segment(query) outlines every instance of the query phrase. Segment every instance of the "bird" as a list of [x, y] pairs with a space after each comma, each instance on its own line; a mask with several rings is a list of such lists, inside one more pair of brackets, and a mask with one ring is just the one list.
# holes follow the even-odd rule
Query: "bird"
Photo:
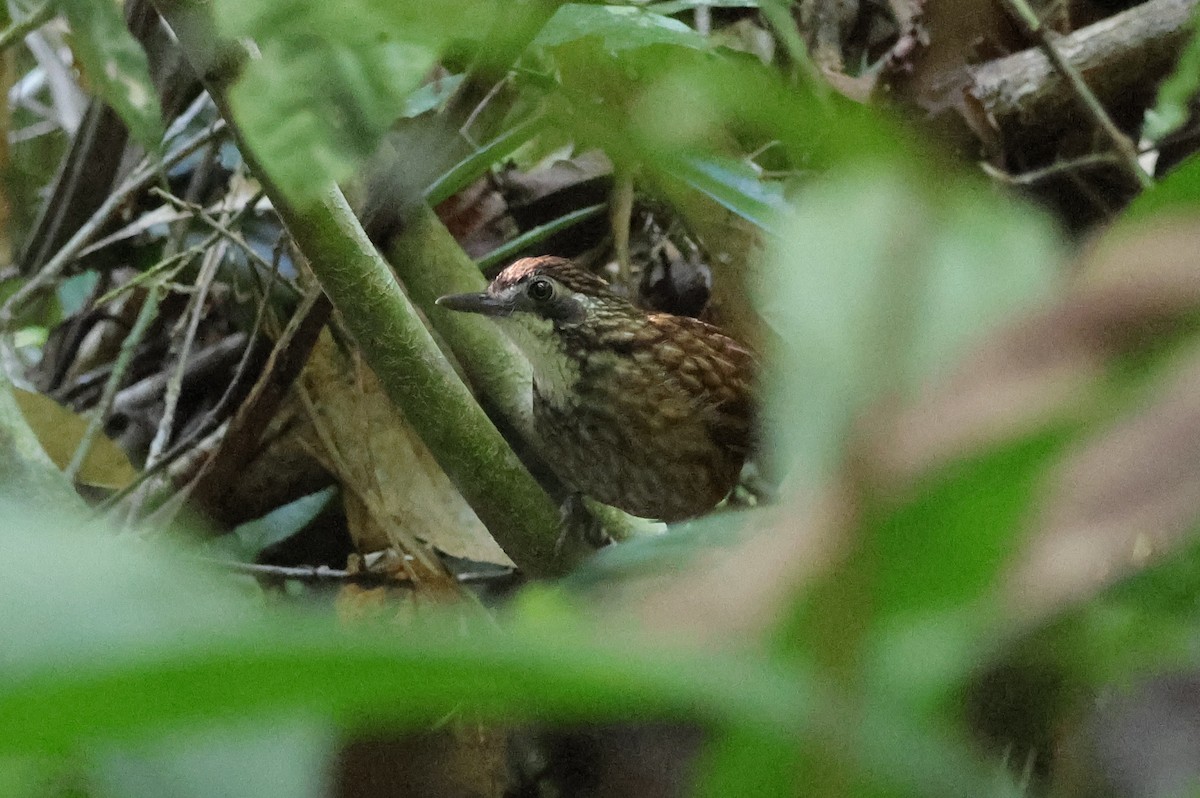
[[754, 382], [758, 360], [750, 350], [714, 326], [694, 318], [642, 310], [614, 292], [604, 280], [563, 257], [543, 256], [518, 260], [498, 273], [483, 292], [441, 296], [435, 302], [446, 309], [491, 317], [531, 363], [533, 429], [540, 441], [534, 443], [549, 467], [570, 489], [636, 516], [672, 523], [707, 513], [733, 490], [751, 446]]

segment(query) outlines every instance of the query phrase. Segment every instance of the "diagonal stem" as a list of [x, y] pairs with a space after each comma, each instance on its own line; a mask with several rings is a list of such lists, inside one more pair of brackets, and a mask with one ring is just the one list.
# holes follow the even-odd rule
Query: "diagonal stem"
[[1140, 164], [1134, 144], [1114, 122], [1092, 90], [1088, 86], [1080, 73], [1064, 56], [1052, 39], [1052, 35], [1026, 0], [1003, 0], [1009, 11], [1022, 22], [1039, 44], [1050, 60], [1068, 82], [1076, 96], [1095, 123], [1110, 140], [1127, 172], [1144, 190], [1153, 187], [1155, 181]]

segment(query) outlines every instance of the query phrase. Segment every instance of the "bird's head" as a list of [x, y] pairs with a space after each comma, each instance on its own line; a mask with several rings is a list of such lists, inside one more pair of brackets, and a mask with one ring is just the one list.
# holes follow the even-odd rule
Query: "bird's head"
[[452, 310], [475, 313], [512, 321], [524, 326], [540, 328], [582, 325], [602, 303], [624, 302], [611, 292], [604, 281], [563, 258], [553, 257], [537, 257], [518, 260], [500, 272], [483, 292], [448, 295], [437, 298], [437, 304]]
[[627, 327], [642, 315], [634, 306], [612, 292], [603, 280], [565, 259], [556, 257], [539, 257], [518, 260], [500, 272], [483, 292], [441, 296], [436, 304], [452, 310], [486, 315], [494, 319], [524, 354], [532, 366], [535, 384], [541, 395], [549, 401], [566, 405], [573, 400], [583, 363], [600, 358], [614, 358], [605, 336], [622, 327]]

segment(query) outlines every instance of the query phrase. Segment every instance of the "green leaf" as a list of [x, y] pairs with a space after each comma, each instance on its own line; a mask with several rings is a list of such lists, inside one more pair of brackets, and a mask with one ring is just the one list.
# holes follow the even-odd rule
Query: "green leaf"
[[[760, 743], [768, 759], [785, 765], [789, 752], [814, 740], [846, 753], [847, 762], [899, 784], [917, 784], [932, 772], [934, 793], [950, 794], [949, 783], [967, 794], [979, 784], [979, 766], [966, 751], [935, 736], [922, 736], [903, 718], [869, 707], [852, 729], [830, 721], [846, 715], [843, 705], [826, 701], [804, 670], [763, 660], [758, 654], [666, 648], [606, 628], [594, 631], [565, 607], [551, 624], [543, 616], [536, 626], [511, 618], [504, 629], [488, 618], [434, 615], [397, 635], [394, 623], [341, 625], [310, 612], [279, 613], [245, 603], [229, 584], [179, 555], [141, 540], [114, 537], [94, 526], [82, 530], [63, 511], [39, 512], [18, 501], [0, 500], [0, 513], [22, 533], [0, 536], [0, 560], [18, 565], [0, 585], [0, 605], [19, 610], [0, 614], [0, 684], [0, 764], [8, 754], [78, 751], [81, 744], [106, 752], [105, 784], [121, 795], [149, 791], [172, 773], [223, 794], [242, 794], [294, 753], [320, 757], [322, 717], [346, 728], [423, 727], [450, 714], [510, 722], [676, 718], [735, 731], [734, 740]], [[264, 773], [245, 775], [248, 764], [228, 744], [241, 739]], [[262, 724], [282, 721], [285, 739], [273, 742], [258, 735]], [[219, 772], [223, 763], [244, 776], [242, 789]], [[233, 734], [223, 743], [213, 741], [218, 721]], [[281, 783], [299, 789], [299, 777]]]
[[591, 37], [600, 38], [604, 50], [610, 54], [657, 45], [666, 45], [700, 49], [708, 49], [707, 41], [687, 25], [663, 15], [628, 6], [589, 5], [568, 3], [561, 6], [542, 29], [534, 40], [534, 46], [554, 47]]
[[491, 167], [532, 139], [542, 127], [541, 120], [535, 117], [518, 124], [502, 133], [485, 145], [465, 158], [435, 180], [424, 192], [426, 201], [432, 206], [436, 206], [473, 182], [488, 171]]
[[348, 44], [328, 40], [297, 37], [266, 41], [261, 44], [262, 57], [250, 63], [230, 93], [231, 104], [252, 148], [284, 191], [301, 202], [314, 198], [322, 188], [351, 174], [358, 164], [370, 155], [387, 127], [403, 113], [407, 96], [416, 88], [437, 60], [438, 50], [418, 44], [395, 42]]
[[452, 96], [462, 83], [464, 75], [451, 75], [420, 87], [405, 99], [403, 110], [401, 115], [405, 118], [412, 118], [438, 108]]
[[386, 129], [423, 100], [413, 97], [449, 42], [476, 38], [488, 31], [493, 5], [456, 0], [430, 5], [412, 1], [355, 0], [334, 4], [303, 0], [277, 0], [249, 3], [238, 0], [216, 0], [214, 17], [225, 35], [254, 38], [262, 57], [249, 62], [229, 96], [239, 123], [250, 145], [281, 189], [301, 202], [314, 199], [329, 183], [346, 177], [374, 151]]
[[1056, 424], [1046, 431], [993, 448], [980, 455], [950, 466], [912, 491], [912, 498], [898, 505], [877, 499], [864, 512], [863, 534], [870, 542], [877, 575], [874, 591], [879, 612], [890, 614], [951, 610], [981, 597], [991, 585], [998, 568], [1015, 553], [1017, 533], [1031, 520], [1029, 514], [1042, 476], [1075, 435], [1074, 425], [1063, 428]]
[[598, 216], [608, 208], [604, 203], [578, 209], [547, 223], [530, 229], [506, 242], [477, 260], [477, 265], [484, 271], [510, 260], [518, 253], [562, 231], [570, 228], [588, 219]]
[[1166, 213], [1184, 213], [1193, 212], [1200, 208], [1200, 155], [1192, 155], [1175, 168], [1154, 186], [1134, 199], [1121, 216], [1119, 223], [1123, 225], [1144, 220]]
[[156, 151], [160, 146], [163, 133], [160, 105], [150, 77], [146, 55], [125, 26], [119, 5], [105, 0], [60, 0], [60, 7], [72, 29], [71, 46], [88, 80], [102, 99], [118, 113], [135, 139], [149, 150]]
[[229, 555], [244, 561], [252, 561], [265, 549], [292, 536], [306, 526], [327, 507], [337, 492], [335, 485], [321, 491], [298, 499], [274, 510], [262, 517], [242, 524], [235, 528], [231, 534], [214, 540], [214, 545], [223, 550]]
[[[1078, 437], [1078, 423], [1047, 423], [1046, 428], [953, 464], [927, 478], [898, 503], [875, 495], [867, 496], [862, 525], [855, 533], [864, 544], [850, 567], [871, 577], [859, 596], [872, 607], [866, 676], [874, 690], [916, 713], [938, 710], [957, 701], [963, 681], [977, 669], [980, 654], [994, 633], [991, 605], [1000, 572], [1011, 563], [1033, 518], [1045, 476]], [[784, 634], [795, 638], [797, 628]]]
[[1146, 112], [1143, 135], [1155, 143], [1184, 126], [1189, 116], [1188, 104], [1200, 88], [1200, 35], [1196, 35], [1200, 27], [1200, 10], [1194, 10], [1191, 24], [1192, 34], [1188, 44], [1179, 58], [1173, 73], [1160, 84], [1157, 101], [1154, 107]]
[[801, 752], [793, 745], [785, 745], [748, 730], [736, 729], [716, 740], [700, 764], [703, 775], [698, 793], [703, 798], [715, 798], [734, 795], [752, 798], [759, 796], [766, 798], [800, 794], [799, 776]]
[[72, 316], [81, 310], [94, 289], [99, 279], [98, 273], [94, 271], [86, 271], [67, 278], [59, 283], [56, 290], [59, 301], [61, 314], [65, 317]]
[[946, 185], [936, 197], [896, 168], [884, 166], [813, 185], [800, 195], [794, 212], [782, 221], [758, 305], [764, 319], [784, 345], [778, 353], [770, 419], [777, 419], [778, 450], [790, 456], [781, 464], [796, 485], [811, 486], [823, 483], [841, 461], [851, 425], [863, 408], [884, 395], [905, 396], [946, 367], [999, 322], [1044, 297], [1055, 284], [1060, 243], [1050, 226], [1037, 214], [964, 186]]
[[777, 229], [778, 217], [787, 207], [780, 183], [762, 180], [749, 164], [733, 159], [711, 155], [684, 155], [671, 160], [664, 168], [667, 173], [681, 180], [694, 189], [708, 196], [724, 207], [766, 231], [773, 232]]

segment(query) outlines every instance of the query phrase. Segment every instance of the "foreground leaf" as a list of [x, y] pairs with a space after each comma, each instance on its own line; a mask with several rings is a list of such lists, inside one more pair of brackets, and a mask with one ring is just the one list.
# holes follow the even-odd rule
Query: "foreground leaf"
[[146, 55], [125, 26], [119, 5], [101, 0], [60, 0], [60, 7], [72, 27], [72, 50], [78, 58], [87, 78], [101, 98], [116, 110], [134, 137], [148, 150], [158, 150], [163, 134], [160, 105], [150, 77]]

